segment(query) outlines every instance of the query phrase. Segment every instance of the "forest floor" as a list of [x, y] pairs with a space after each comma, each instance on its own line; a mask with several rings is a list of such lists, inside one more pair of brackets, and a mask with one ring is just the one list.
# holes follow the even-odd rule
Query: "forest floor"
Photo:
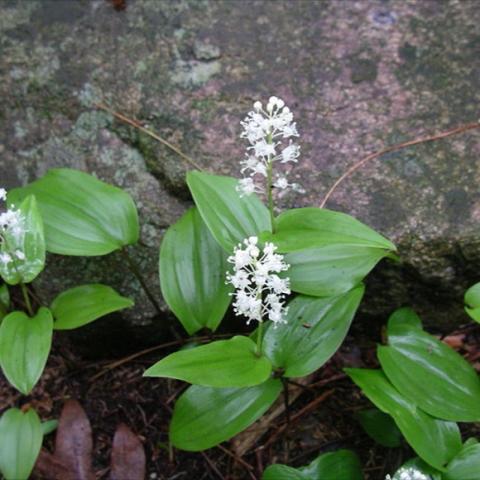
[[[44, 420], [58, 418], [65, 401], [69, 399], [77, 399], [85, 410], [92, 426], [94, 443], [93, 464], [97, 479], [109, 479], [111, 445], [116, 427], [121, 423], [127, 424], [139, 437], [145, 449], [147, 461], [147, 479], [158, 480], [227, 480], [260, 479], [262, 471], [272, 463], [284, 463], [294, 466], [304, 466], [321, 453], [344, 448], [353, 449], [359, 456], [365, 472], [365, 480], [382, 480], [404, 461], [414, 456], [408, 447], [393, 449], [381, 447], [366, 435], [355, 418], [355, 412], [371, 406], [358, 389], [343, 373], [343, 367], [376, 367], [375, 347], [380, 338], [369, 338], [356, 327], [332, 359], [309, 379], [306, 386], [290, 385], [290, 397], [296, 397], [295, 390], [302, 390], [289, 407], [287, 416], [284, 412], [273, 420], [267, 430], [241, 437], [201, 453], [182, 452], [168, 447], [168, 426], [175, 400], [186, 387], [182, 382], [141, 377], [145, 369], [173, 348], [159, 346], [155, 351], [125, 358], [94, 361], [82, 359], [66, 336], [57, 337], [46, 369], [41, 380], [30, 397], [25, 398], [10, 388], [4, 379], [0, 378], [0, 408], [31, 404]], [[480, 325], [470, 325], [461, 328], [445, 337], [446, 341], [479, 367]], [[480, 435], [480, 425], [470, 425], [462, 430], [465, 436]], [[239, 443], [248, 442], [254, 438], [246, 453], [238, 456]], [[52, 451], [54, 434], [50, 434], [43, 446]]]

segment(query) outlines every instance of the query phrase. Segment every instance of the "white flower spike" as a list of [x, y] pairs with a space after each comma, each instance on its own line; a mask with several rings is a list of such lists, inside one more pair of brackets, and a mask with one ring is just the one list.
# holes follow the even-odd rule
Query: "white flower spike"
[[[300, 153], [300, 147], [290, 139], [299, 136], [296, 125], [293, 121], [293, 115], [288, 107], [286, 107], [284, 101], [272, 95], [265, 108], [259, 100], [254, 103], [253, 108], [241, 124], [244, 129], [240, 136], [247, 139], [250, 145], [247, 149], [246, 159], [241, 162], [242, 167], [241, 173], [249, 176], [241, 180], [237, 188], [241, 195], [249, 195], [255, 192], [260, 193], [264, 191], [262, 187], [254, 183], [256, 177], [263, 177], [262, 181], [263, 185], [274, 162], [279, 162], [283, 164], [291, 162], [296, 163]], [[282, 182], [276, 182], [271, 186], [281, 189], [291, 188], [293, 184]], [[289, 143], [285, 146], [282, 142], [289, 138]]]
[[[396, 474], [400, 480], [431, 480], [430, 476], [422, 473], [415, 468], [411, 467], [403, 467], [398, 470]], [[384, 480], [392, 480], [392, 478], [389, 474]]]
[[284, 300], [286, 295], [290, 294], [289, 278], [281, 278], [276, 274], [288, 270], [289, 265], [285, 263], [282, 255], [275, 253], [277, 247], [273, 244], [267, 242], [262, 250], [258, 247], [258, 238], [253, 236], [246, 239], [234, 249], [233, 255], [228, 258], [229, 262], [233, 264], [233, 273], [227, 273], [227, 283], [231, 283], [235, 289], [234, 295], [235, 299], [233, 305], [236, 315], [243, 315], [247, 317], [247, 324], [254, 320], [261, 322], [267, 319], [273, 321], [275, 325], [286, 322], [285, 318], [288, 308], [284, 306]]

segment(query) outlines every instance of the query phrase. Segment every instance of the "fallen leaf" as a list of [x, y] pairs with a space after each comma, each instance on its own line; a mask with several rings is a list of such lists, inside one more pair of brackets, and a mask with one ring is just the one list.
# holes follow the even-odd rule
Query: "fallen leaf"
[[146, 466], [146, 459], [143, 446], [138, 437], [124, 424], [120, 424], [117, 429], [114, 436], [111, 457], [111, 480], [142, 480], [145, 478]]

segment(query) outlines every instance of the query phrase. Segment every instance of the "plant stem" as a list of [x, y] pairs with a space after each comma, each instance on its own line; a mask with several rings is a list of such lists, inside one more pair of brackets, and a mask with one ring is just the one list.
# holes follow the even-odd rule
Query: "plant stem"
[[260, 356], [261, 354], [261, 349], [263, 337], [263, 322], [262, 320], [259, 324], [257, 331], [257, 355]]
[[273, 201], [272, 182], [272, 174], [273, 169], [272, 164], [274, 163], [270, 159], [267, 166], [267, 188], [268, 202], [268, 206], [270, 214], [272, 233], [275, 233], [275, 226], [274, 205]]
[[142, 287], [145, 293], [154, 307], [158, 314], [162, 313], [161, 309], [159, 305], [144, 279], [141, 274], [137, 264], [136, 263], [129, 254], [126, 248], [123, 248], [121, 251], [123, 255], [126, 260], [130, 270], [134, 275], [137, 279]]
[[33, 308], [32, 307], [29, 296], [27, 287], [26, 286], [22, 281], [20, 284], [22, 292], [29, 315], [32, 317], [34, 316]]

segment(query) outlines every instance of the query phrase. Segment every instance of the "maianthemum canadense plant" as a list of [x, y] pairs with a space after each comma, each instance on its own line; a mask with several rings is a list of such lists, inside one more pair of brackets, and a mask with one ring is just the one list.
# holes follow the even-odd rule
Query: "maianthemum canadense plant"
[[[289, 379], [307, 376], [322, 366], [338, 349], [346, 335], [364, 292], [363, 279], [382, 258], [394, 256], [395, 245], [351, 216], [321, 208], [299, 208], [277, 213], [275, 201], [281, 191], [289, 188], [302, 191], [300, 186], [288, 180], [288, 173], [299, 157], [298, 134], [291, 111], [277, 97], [271, 97], [265, 106], [258, 101], [243, 123], [242, 137], [248, 142], [246, 158], [240, 162], [243, 180], [191, 170], [186, 178], [195, 203], [165, 234], [160, 251], [160, 280], [164, 299], [190, 336], [205, 328], [215, 333], [230, 306], [254, 328], [249, 336], [239, 335], [201, 345], [191, 345], [160, 360], [145, 372], [146, 376], [178, 379], [193, 384], [177, 399], [170, 427], [170, 442], [177, 448], [192, 451], [207, 449], [233, 437], [261, 417], [279, 396]], [[137, 243], [139, 230], [136, 207], [128, 194], [83, 172], [67, 169], [54, 169], [28, 186], [0, 194], [8, 207], [0, 216], [0, 274], [5, 283], [0, 289], [0, 365], [9, 383], [27, 396], [41, 376], [49, 354], [53, 330], [77, 328], [109, 313], [134, 305], [108, 286], [95, 284], [76, 287], [60, 294], [50, 305], [42, 305], [29, 285], [44, 268], [46, 253], [81, 256], [105, 255], [118, 250], [128, 256], [125, 246]], [[398, 314], [407, 321], [389, 323], [389, 346], [378, 350], [383, 371], [348, 372], [380, 410], [372, 415], [401, 432], [421, 459], [418, 468], [433, 468], [438, 480], [472, 480], [477, 477], [449, 474], [457, 461], [474, 459], [478, 448], [470, 439], [462, 446], [455, 421], [476, 421], [477, 376], [451, 352], [447, 352], [426, 334], [411, 314]], [[0, 418], [0, 470], [7, 479], [26, 479], [30, 475], [45, 433], [51, 427], [41, 423], [36, 411], [10, 408]], [[318, 457], [308, 466], [298, 469], [276, 464], [265, 470], [264, 479], [355, 480], [363, 478], [355, 454], [343, 450]], [[461, 413], [441, 402], [445, 391], [450, 404], [458, 390], [463, 390], [458, 403], [466, 402]], [[469, 312], [475, 320], [480, 303], [476, 290], [466, 298]], [[414, 391], [416, 371], [426, 386], [439, 387], [438, 393]], [[425, 480], [411, 475], [399, 470], [394, 480]], [[10, 295], [9, 286], [18, 286], [24, 302]], [[372, 423], [370, 414], [362, 424]]]
[[[139, 230], [136, 208], [129, 195], [117, 188], [106, 184], [82, 172], [58, 168], [49, 172], [45, 177], [25, 187], [8, 192], [8, 206], [0, 215], [0, 275], [5, 283], [0, 288], [0, 366], [11, 385], [24, 395], [29, 395], [41, 376], [49, 355], [54, 331], [78, 328], [104, 315], [133, 306], [132, 300], [121, 296], [108, 286], [99, 284], [83, 285], [61, 292], [49, 306], [33, 300], [32, 291], [29, 285], [43, 270], [47, 251], [64, 255], [89, 256], [106, 254], [137, 242]], [[42, 424], [36, 412], [31, 407], [27, 411], [11, 408], [4, 412], [0, 420], [0, 471], [6, 479], [22, 480], [29, 477], [41, 447], [43, 435], [51, 430], [51, 421]], [[8, 286], [19, 286], [23, 296], [23, 303], [11, 300]], [[7, 199], [7, 193], [3, 187], [0, 191], [0, 200], [3, 204]]]

